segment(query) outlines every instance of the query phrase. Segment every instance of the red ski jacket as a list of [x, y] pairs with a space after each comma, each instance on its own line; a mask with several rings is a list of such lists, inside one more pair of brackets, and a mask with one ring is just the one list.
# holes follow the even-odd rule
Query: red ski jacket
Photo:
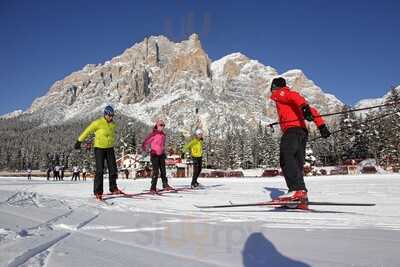
[[[303, 97], [298, 93], [292, 90], [288, 87], [282, 87], [272, 91], [271, 99], [275, 101], [281, 129], [284, 133], [288, 129], [293, 127], [297, 127], [306, 128], [306, 126], [302, 110], [302, 107], [308, 104], [304, 97]], [[311, 107], [310, 109], [313, 116], [315, 124], [319, 127], [325, 123], [323, 119], [319, 113], [316, 109]]]

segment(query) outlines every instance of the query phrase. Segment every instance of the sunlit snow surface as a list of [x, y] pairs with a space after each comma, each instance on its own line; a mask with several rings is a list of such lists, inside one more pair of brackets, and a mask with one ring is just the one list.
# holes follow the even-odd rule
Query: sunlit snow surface
[[[203, 210], [195, 208], [193, 204], [205, 205], [256, 202], [270, 199], [284, 193], [286, 187], [282, 177], [270, 178], [239, 178], [199, 179], [206, 189], [153, 196], [146, 195], [132, 199], [116, 198], [107, 201], [114, 205], [106, 205], [96, 202], [92, 196], [92, 182], [47, 181], [43, 178], [34, 178], [31, 182], [24, 178], [0, 177], [0, 266], [201, 266], [398, 266], [400, 259], [398, 251], [400, 244], [400, 174], [378, 174], [374, 175], [306, 177], [310, 200], [317, 201], [377, 203], [371, 207], [313, 206], [311, 212], [289, 211], [267, 207], [250, 207]], [[127, 192], [134, 193], [149, 189], [150, 179], [118, 180], [119, 187]], [[170, 184], [178, 188], [190, 185], [190, 179], [170, 179]], [[109, 182], [105, 179], [105, 192]]]

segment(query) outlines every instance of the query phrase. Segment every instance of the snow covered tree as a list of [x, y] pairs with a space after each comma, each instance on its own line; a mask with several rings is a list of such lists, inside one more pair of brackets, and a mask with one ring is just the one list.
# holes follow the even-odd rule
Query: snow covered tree
[[315, 156], [314, 157], [314, 153], [310, 146], [309, 145], [306, 149], [305, 154], [305, 166], [304, 166], [306, 174], [307, 173], [312, 172], [317, 160]]
[[356, 148], [358, 140], [357, 141], [358, 136], [361, 132], [360, 126], [360, 120], [353, 112], [349, 112], [349, 107], [345, 106], [341, 112], [347, 112], [339, 116], [338, 132], [332, 137], [334, 141], [331, 145], [332, 152], [335, 154], [336, 158], [341, 165], [344, 160], [353, 158], [357, 157]]
[[[372, 123], [368, 123], [364, 130], [364, 135], [366, 139], [367, 147], [368, 151], [368, 155], [376, 160], [376, 162], [379, 162], [380, 158], [380, 153], [382, 149], [382, 145], [381, 140], [383, 133], [382, 125], [381, 122], [377, 121]], [[365, 121], [375, 120], [373, 119], [379, 117], [378, 112], [372, 112], [366, 115]]]
[[125, 153], [123, 154], [132, 153], [136, 153], [137, 146], [135, 128], [135, 123], [132, 121], [122, 121], [117, 125], [119, 126], [117, 131], [119, 134], [118, 133], [119, 138], [117, 140], [117, 149], [115, 149], [119, 152], [116, 154]]
[[223, 166], [231, 168], [235, 168], [239, 167], [240, 160], [239, 157], [239, 147], [238, 140], [237, 136], [235, 132], [229, 131], [226, 136], [224, 148], [225, 154], [226, 155]]
[[253, 156], [254, 160], [253, 160], [257, 167], [260, 165], [264, 164], [265, 160], [266, 150], [266, 148], [264, 136], [264, 128], [261, 124], [261, 122], [260, 122], [257, 128], [257, 130], [256, 134], [253, 138]]
[[240, 157], [241, 167], [245, 169], [247, 169], [252, 168], [254, 164], [253, 159], [252, 151], [251, 136], [250, 132], [247, 130], [245, 130], [241, 132], [240, 139]]
[[389, 105], [384, 108], [384, 113], [388, 115], [384, 117], [381, 121], [381, 129], [385, 130], [381, 132], [380, 141], [382, 146], [380, 151], [381, 157], [379, 162], [383, 165], [400, 165], [400, 103], [400, 96], [398, 91], [393, 87], [386, 102]]
[[265, 157], [264, 161], [267, 167], [276, 168], [279, 164], [279, 141], [277, 137], [270, 131], [266, 128], [264, 130], [264, 143], [266, 147], [264, 157]]

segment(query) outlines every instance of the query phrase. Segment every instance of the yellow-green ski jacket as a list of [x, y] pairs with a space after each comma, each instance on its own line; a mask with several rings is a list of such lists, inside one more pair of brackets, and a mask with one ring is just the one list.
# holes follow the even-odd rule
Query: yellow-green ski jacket
[[78, 139], [78, 141], [83, 142], [89, 135], [94, 134], [95, 134], [94, 148], [95, 147], [100, 148], [110, 148], [114, 146], [115, 140], [115, 131], [116, 125], [113, 121], [109, 123], [104, 117], [102, 117], [92, 122], [81, 134]]
[[203, 149], [203, 140], [199, 139], [195, 137], [190, 142], [185, 145], [183, 149], [185, 152], [190, 150], [191, 156], [194, 157], [202, 157]]

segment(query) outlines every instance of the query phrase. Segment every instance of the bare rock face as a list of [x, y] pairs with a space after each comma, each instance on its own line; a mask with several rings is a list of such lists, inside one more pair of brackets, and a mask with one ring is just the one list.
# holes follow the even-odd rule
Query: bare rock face
[[[265, 122], [276, 121], [275, 106], [269, 99], [271, 79], [279, 75], [276, 70], [237, 52], [212, 62], [202, 47], [198, 34], [193, 34], [188, 39], [176, 44], [163, 36], [151, 36], [127, 49], [120, 55], [102, 64], [90, 64], [53, 84], [46, 95], [36, 99], [27, 112], [40, 114], [41, 118], [48, 123], [61, 123], [67, 120], [81, 118], [94, 113], [100, 114], [105, 105], [113, 104], [119, 112], [138, 119], [151, 125], [157, 118], [165, 119], [168, 127], [188, 133], [195, 127], [199, 127], [222, 134], [227, 127], [243, 128], [256, 127], [260, 121]], [[336, 110], [344, 105], [333, 96], [326, 94], [299, 70], [292, 70], [281, 75], [288, 80], [288, 84], [305, 95], [311, 103], [326, 111]]]

